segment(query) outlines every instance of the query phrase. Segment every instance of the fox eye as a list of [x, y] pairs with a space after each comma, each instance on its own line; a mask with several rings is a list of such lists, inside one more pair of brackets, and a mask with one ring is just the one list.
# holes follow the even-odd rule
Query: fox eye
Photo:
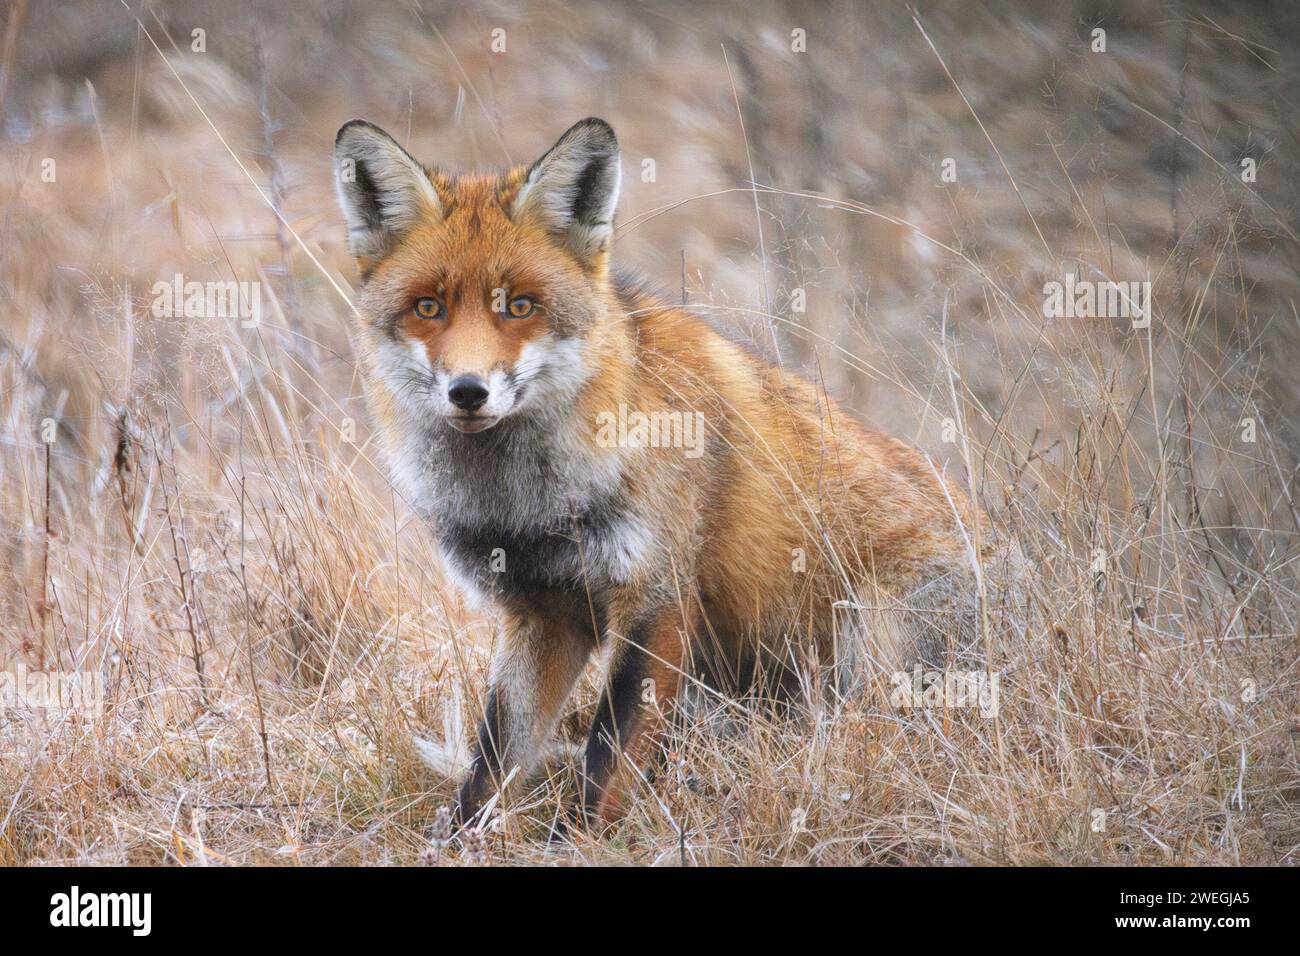
[[518, 296], [510, 300], [507, 307], [509, 315], [514, 318], [524, 318], [532, 314], [535, 309], [535, 304], [533, 300], [526, 296]]
[[444, 308], [441, 302], [437, 299], [430, 297], [425, 297], [417, 300], [414, 307], [414, 312], [419, 318], [429, 320], [436, 320], [444, 317]]

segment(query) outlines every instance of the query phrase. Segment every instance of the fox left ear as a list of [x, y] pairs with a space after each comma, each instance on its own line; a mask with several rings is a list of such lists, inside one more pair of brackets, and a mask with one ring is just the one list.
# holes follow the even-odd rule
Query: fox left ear
[[516, 221], [533, 216], [564, 241], [580, 259], [588, 260], [608, 249], [613, 233], [613, 219], [621, 184], [620, 151], [613, 129], [603, 119], [590, 118], [580, 121], [563, 134], [554, 146], [532, 165], [512, 205], [511, 215]]
[[352, 120], [344, 125], [337, 134], [335, 149], [337, 195], [346, 219], [349, 250], [365, 265], [383, 257], [411, 226], [425, 218], [440, 216], [441, 210], [438, 194], [425, 168], [382, 129], [362, 120]]

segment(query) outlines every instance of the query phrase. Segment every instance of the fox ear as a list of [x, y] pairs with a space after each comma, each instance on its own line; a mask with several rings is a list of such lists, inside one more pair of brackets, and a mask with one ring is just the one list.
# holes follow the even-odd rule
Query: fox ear
[[566, 242], [579, 258], [586, 260], [607, 249], [613, 234], [613, 219], [621, 184], [620, 152], [613, 129], [603, 119], [589, 118], [577, 123], [562, 135], [555, 145], [532, 165], [512, 205], [511, 214], [516, 221], [533, 216]]
[[423, 218], [442, 215], [440, 200], [425, 168], [383, 130], [363, 120], [352, 120], [342, 126], [336, 136], [335, 157], [337, 195], [347, 223], [348, 247], [359, 260], [375, 260], [385, 255], [408, 228]]

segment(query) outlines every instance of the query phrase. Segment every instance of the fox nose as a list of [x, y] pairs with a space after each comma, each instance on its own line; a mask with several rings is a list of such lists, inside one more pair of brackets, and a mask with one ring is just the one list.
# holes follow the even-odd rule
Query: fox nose
[[463, 375], [452, 381], [448, 389], [448, 397], [455, 406], [465, 411], [471, 412], [475, 411], [485, 404], [489, 395], [488, 387], [482, 379], [471, 375]]

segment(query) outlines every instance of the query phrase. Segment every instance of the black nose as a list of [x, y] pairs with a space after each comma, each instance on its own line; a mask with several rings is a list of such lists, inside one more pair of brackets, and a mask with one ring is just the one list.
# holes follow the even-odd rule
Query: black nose
[[448, 389], [448, 396], [451, 402], [460, 409], [471, 412], [475, 411], [485, 404], [489, 395], [489, 391], [485, 382], [475, 376], [467, 375], [459, 377], [452, 381]]

